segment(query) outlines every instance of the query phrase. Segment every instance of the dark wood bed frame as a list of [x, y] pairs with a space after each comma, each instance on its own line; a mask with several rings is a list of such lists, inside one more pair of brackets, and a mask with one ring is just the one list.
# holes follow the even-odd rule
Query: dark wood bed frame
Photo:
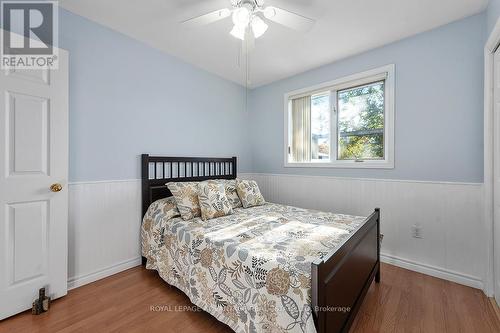
[[[380, 282], [380, 209], [376, 208], [363, 225], [337, 249], [322, 259], [312, 262], [311, 287], [313, 317], [318, 333], [348, 332], [368, 290], [373, 280]], [[227, 158], [172, 157], [150, 156], [143, 153], [142, 158], [142, 209], [144, 215], [152, 202], [172, 195], [165, 185], [167, 182], [192, 181], [202, 181], [210, 179], [235, 179], [237, 175], [237, 157]]]

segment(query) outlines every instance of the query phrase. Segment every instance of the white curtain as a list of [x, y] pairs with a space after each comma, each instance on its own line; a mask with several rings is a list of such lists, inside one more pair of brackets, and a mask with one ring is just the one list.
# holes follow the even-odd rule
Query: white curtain
[[292, 100], [291, 116], [292, 124], [292, 135], [291, 150], [293, 162], [305, 162], [310, 161], [311, 157], [311, 96], [305, 96], [303, 97]]

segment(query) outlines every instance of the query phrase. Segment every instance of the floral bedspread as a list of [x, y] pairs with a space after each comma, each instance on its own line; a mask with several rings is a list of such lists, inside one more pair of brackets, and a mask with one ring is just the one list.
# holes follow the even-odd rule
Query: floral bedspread
[[259, 207], [235, 209], [232, 215], [204, 221], [198, 218], [185, 221], [175, 215], [168, 206], [168, 202], [163, 199], [152, 204], [144, 218], [142, 228], [142, 255], [147, 258], [147, 269], [156, 269], [166, 282], [182, 290], [193, 303], [214, 316], [237, 332], [316, 332], [312, 317], [311, 300], [311, 262], [332, 251], [364, 223], [366, 218], [315, 211], [269, 203]]

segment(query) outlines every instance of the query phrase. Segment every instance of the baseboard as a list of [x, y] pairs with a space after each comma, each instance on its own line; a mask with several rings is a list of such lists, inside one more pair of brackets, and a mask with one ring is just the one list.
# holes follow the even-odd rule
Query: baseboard
[[87, 274], [81, 276], [75, 277], [68, 279], [68, 290], [70, 290], [84, 285], [115, 274], [125, 270], [131, 268], [141, 265], [141, 257], [136, 257], [116, 264], [106, 268]]
[[495, 298], [490, 297], [489, 299], [492, 307], [498, 320], [500, 321], [500, 308], [497, 303], [495, 299]]
[[[381, 254], [381, 261], [396, 266], [420, 273], [432, 276], [461, 284], [482, 290], [484, 286], [481, 279], [452, 271], [425, 264], [415, 262], [394, 256], [385, 254]], [[70, 290], [98, 280], [107, 277], [125, 270], [131, 268], [141, 265], [141, 257], [137, 257], [91, 273], [82, 276], [70, 278], [68, 281], [68, 290]]]
[[467, 275], [453, 271], [429, 265], [420, 263], [390, 255], [381, 253], [380, 257], [382, 262], [386, 263], [420, 273], [428, 275], [446, 280], [468, 286], [478, 289], [482, 290], [484, 289], [484, 285], [483, 281], [479, 278]]

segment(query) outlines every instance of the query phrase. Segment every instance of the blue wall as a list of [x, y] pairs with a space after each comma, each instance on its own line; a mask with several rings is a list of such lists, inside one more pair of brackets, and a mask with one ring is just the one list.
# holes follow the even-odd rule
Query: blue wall
[[240, 86], [192, 66], [132, 39], [65, 10], [60, 10], [60, 47], [70, 51], [70, 177], [70, 181], [112, 180], [119, 179], [135, 179], [140, 177], [139, 154], [144, 153], [171, 155], [239, 156], [239, 172], [250, 171], [250, 152], [245, 133], [248, 114], [245, 110], [244, 89]]
[[493, 29], [499, 16], [500, 16], [500, 0], [490, 0], [486, 13], [487, 13], [487, 27], [488, 35]]
[[[70, 51], [70, 181], [83, 181], [139, 178], [139, 155], [144, 152], [167, 155], [239, 156], [239, 172], [259, 172], [378, 178], [473, 182], [481, 182], [483, 178], [483, 118], [483, 48], [487, 33], [500, 13], [500, 0], [493, 0], [486, 12], [422, 34], [258, 88], [249, 93], [250, 109], [245, 111], [245, 93], [242, 87], [188, 64], [119, 33], [62, 9], [60, 17], [60, 46]], [[396, 64], [396, 143], [395, 170], [283, 168], [283, 93], [391, 63]]]
[[[254, 90], [251, 95], [252, 132], [256, 135], [251, 135], [253, 168], [254, 172], [399, 179], [471, 182], [483, 182], [483, 51], [485, 39], [486, 17], [483, 13], [410, 38], [291, 77]], [[395, 170], [313, 168], [283, 168], [284, 151], [283, 96], [287, 92], [392, 63], [396, 65], [395, 136]]]

